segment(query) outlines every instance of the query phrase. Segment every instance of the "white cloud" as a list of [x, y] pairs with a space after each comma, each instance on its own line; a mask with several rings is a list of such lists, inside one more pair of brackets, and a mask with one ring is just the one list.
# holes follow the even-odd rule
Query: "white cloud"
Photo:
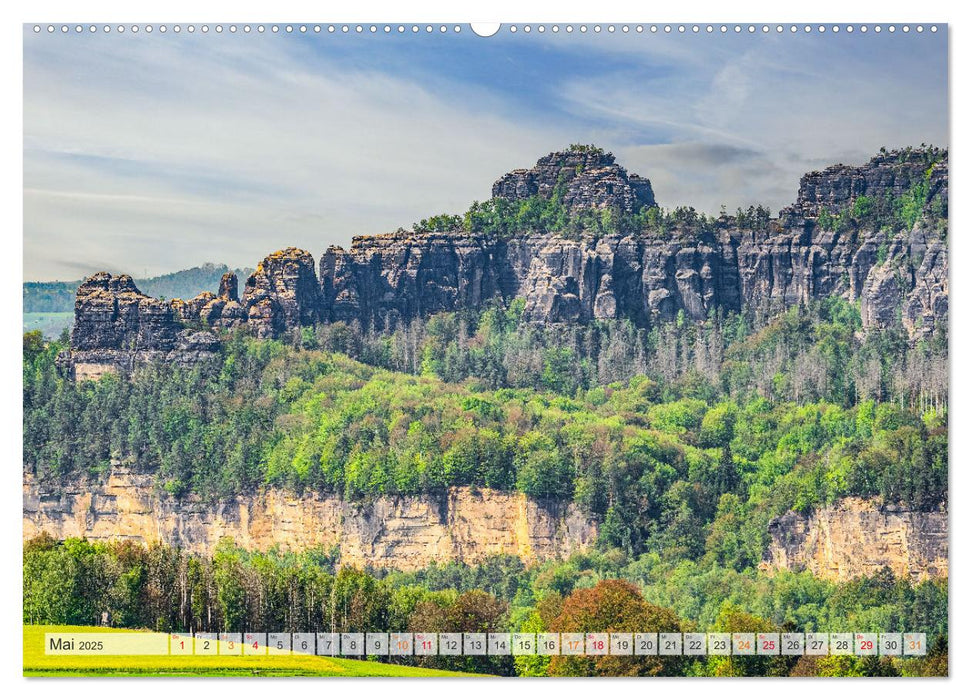
[[[510, 168], [527, 166], [543, 154], [573, 142], [596, 142], [615, 152], [620, 163], [651, 179], [662, 205], [690, 204], [709, 212], [760, 202], [777, 208], [793, 200], [801, 173], [836, 161], [861, 162], [880, 147], [947, 139], [943, 51], [914, 56], [876, 43], [871, 54], [804, 37], [588, 37], [580, 41], [546, 38], [533, 45], [583, 52], [582, 70], [560, 70], [552, 64], [545, 84], [528, 87], [462, 80], [444, 69], [451, 56], [443, 51], [441, 75], [424, 76], [389, 63], [382, 68], [365, 53], [349, 56], [326, 55], [291, 37], [34, 36], [25, 35], [24, 267], [26, 279], [75, 278], [106, 266], [150, 275], [209, 261], [249, 267], [273, 250], [293, 244], [319, 255], [329, 244], [347, 244], [353, 235], [391, 230], [433, 213], [464, 210], [471, 200], [488, 198], [492, 181]], [[528, 109], [521, 109], [524, 89], [536, 90]]]
[[[489, 197], [491, 182], [511, 164], [569, 142], [569, 136], [514, 123], [435, 96], [420, 85], [373, 72], [339, 72], [318, 58], [311, 72], [309, 54], [265, 44], [256, 52], [218, 41], [212, 53], [178, 53], [176, 42], [159, 41], [146, 46], [122, 42], [92, 51], [35, 57], [28, 51], [25, 84], [25, 272], [27, 278], [77, 276], [77, 267], [112, 260], [115, 268], [162, 272], [208, 260], [251, 266], [270, 251], [289, 245], [303, 245], [317, 256], [330, 244], [347, 244], [352, 235], [392, 229], [441, 210], [462, 211], [472, 199]], [[62, 261], [67, 254], [78, 263], [68, 268]]]
[[[601, 81], [573, 81], [563, 90], [575, 114], [599, 113], [617, 122], [614, 131], [623, 144], [613, 149], [630, 168], [651, 177], [658, 200], [665, 205], [688, 204], [713, 213], [724, 203], [729, 209], [761, 202], [776, 210], [793, 200], [801, 174], [836, 162], [863, 163], [882, 146], [893, 147], [929, 142], [947, 144], [946, 65], [944, 51], [907, 51], [904, 45], [872, 42], [870, 51], [817, 37], [758, 36], [747, 42], [744, 37], [708, 37], [713, 41], [736, 40], [736, 50], [727, 50], [722, 43], [708, 53], [706, 63], [694, 62], [687, 75], [664, 79], [662, 91], [621, 74]], [[644, 143], [637, 134], [645, 129], [660, 134], [659, 143]]]

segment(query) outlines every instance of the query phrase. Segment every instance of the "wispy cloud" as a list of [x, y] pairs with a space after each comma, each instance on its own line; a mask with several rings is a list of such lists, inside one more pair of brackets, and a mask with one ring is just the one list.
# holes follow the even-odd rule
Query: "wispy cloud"
[[[613, 131], [622, 143], [614, 149], [631, 167], [652, 177], [659, 200], [671, 204], [691, 204], [706, 211], [762, 203], [776, 209], [791, 201], [802, 173], [836, 162], [863, 162], [880, 148], [927, 143], [946, 144], [948, 138], [946, 45], [943, 37], [880, 37], [757, 35], [753, 37], [686, 37], [708, 61], [687, 63], [691, 68], [659, 83], [649, 76], [612, 75], [597, 83], [572, 80], [563, 92], [577, 113], [598, 113], [614, 123]], [[663, 55], [665, 43], [650, 43], [650, 53]], [[643, 138], [644, 132], [662, 134], [658, 139]], [[665, 37], [664, 42], [683, 42], [681, 37]]]
[[75, 277], [112, 261], [113, 268], [152, 274], [210, 261], [250, 266], [272, 250], [289, 245], [303, 246], [317, 255], [329, 244], [347, 244], [352, 235], [390, 230], [436, 212], [464, 210], [471, 200], [487, 198], [492, 181], [508, 169], [530, 165], [538, 156], [572, 142], [596, 142], [614, 151], [628, 168], [652, 179], [662, 205], [689, 203], [707, 211], [762, 202], [777, 208], [792, 200], [801, 172], [837, 160], [862, 160], [880, 146], [947, 140], [946, 53], [943, 39], [907, 37], [869, 43], [801, 37], [611, 37], [477, 39], [473, 37], [86, 36], [39, 36], [25, 35], [24, 266], [27, 279]]

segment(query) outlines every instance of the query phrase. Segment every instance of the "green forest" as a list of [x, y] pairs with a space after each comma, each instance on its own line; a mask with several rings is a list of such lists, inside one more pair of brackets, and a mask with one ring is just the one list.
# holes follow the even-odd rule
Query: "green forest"
[[790, 310], [757, 333], [749, 333], [742, 317], [714, 318], [702, 325], [675, 322], [646, 334], [623, 322], [552, 333], [517, 321], [521, 306], [488, 309], [472, 322], [450, 313], [385, 336], [367, 337], [340, 323], [305, 330], [289, 343], [229, 336], [216, 362], [187, 369], [171, 366], [142, 367], [129, 379], [110, 374], [97, 382], [73, 382], [61, 377], [54, 361], [62, 345], [27, 333], [24, 343], [24, 462], [40, 474], [107, 470], [112, 459], [154, 468], [160, 485], [176, 496], [191, 492], [214, 499], [265, 485], [326, 491], [354, 500], [385, 494], [417, 494], [462, 485], [521, 491], [531, 496], [571, 499], [604, 519], [607, 541], [635, 553], [674, 547], [696, 556], [704, 549], [706, 526], [727, 517], [770, 518], [788, 509], [805, 510], [848, 495], [877, 496], [915, 508], [933, 508], [947, 499], [946, 337], [913, 348], [890, 332], [859, 338], [859, 314], [845, 301], [833, 300]]
[[927, 581], [914, 585], [885, 573], [840, 584], [822, 581], [807, 573], [780, 572], [769, 576], [751, 568], [740, 571], [708, 561], [670, 560], [655, 553], [632, 557], [617, 549], [575, 554], [567, 560], [526, 567], [517, 557], [496, 555], [474, 566], [454, 562], [414, 572], [363, 571], [350, 567], [337, 567], [335, 551], [247, 553], [225, 540], [211, 557], [199, 557], [162, 545], [147, 547], [129, 542], [93, 543], [82, 540], [54, 541], [43, 537], [24, 543], [24, 623], [95, 624], [107, 610], [114, 625], [163, 631], [269, 631], [558, 632], [655, 630], [664, 631], [852, 631], [926, 630], [930, 649], [926, 657], [895, 659], [887, 657], [545, 657], [393, 657], [394, 662], [452, 670], [505, 675], [884, 676], [947, 675], [947, 581]]
[[283, 340], [256, 340], [240, 332], [226, 333], [216, 360], [189, 368], [160, 364], [77, 384], [61, 375], [55, 359], [67, 342], [24, 334], [24, 465], [40, 477], [103, 476], [118, 462], [154, 472], [158, 486], [178, 498], [192, 494], [210, 502], [266, 487], [333, 493], [357, 502], [389, 494], [436, 494], [456, 485], [519, 491], [534, 498], [572, 501], [600, 524], [597, 547], [562, 561], [526, 566], [512, 557], [494, 557], [476, 566], [444, 562], [419, 572], [361, 571], [341, 566], [336, 552], [244, 552], [227, 541], [209, 558], [171, 548], [39, 539], [24, 545], [24, 623], [93, 624], [109, 609], [116, 624], [163, 630], [466, 630], [559, 631], [610, 629], [639, 620], [683, 630], [924, 630], [935, 652], [924, 660], [898, 661], [847, 658], [774, 660], [513, 659], [426, 659], [456, 670], [529, 675], [882, 675], [946, 673], [947, 581], [899, 581], [888, 571], [842, 584], [823, 581], [806, 572], [761, 572], [770, 520], [790, 510], [807, 512], [847, 496], [874, 497], [915, 510], [934, 510], [947, 503], [947, 329], [916, 345], [895, 329], [862, 334], [858, 308], [836, 297], [792, 308], [764, 324], [745, 314], [714, 314], [701, 324], [679, 319], [646, 331], [620, 320], [553, 330], [522, 322], [522, 302], [436, 316], [381, 335], [340, 323], [304, 328]]

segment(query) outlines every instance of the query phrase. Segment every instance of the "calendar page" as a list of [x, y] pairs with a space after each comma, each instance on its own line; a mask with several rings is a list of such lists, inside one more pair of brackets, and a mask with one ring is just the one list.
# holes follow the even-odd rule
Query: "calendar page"
[[444, 23], [440, 22], [29, 22], [23, 25], [23, 673], [32, 676], [347, 676], [904, 677], [948, 675], [949, 30], [947, 23], [658, 23], [631, 5], [631, 22]]

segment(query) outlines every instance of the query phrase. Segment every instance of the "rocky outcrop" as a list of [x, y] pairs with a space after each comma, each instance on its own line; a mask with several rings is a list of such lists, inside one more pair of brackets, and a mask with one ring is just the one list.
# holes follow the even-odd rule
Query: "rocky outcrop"
[[358, 321], [366, 328], [373, 326], [384, 328], [443, 311], [479, 307], [496, 296], [506, 296], [502, 282], [512, 283], [512, 277], [503, 271], [503, 254], [497, 241], [466, 233], [436, 233], [418, 234], [403, 232], [374, 236], [355, 236], [349, 251], [339, 247], [330, 247], [320, 261], [321, 317], [323, 321]]
[[762, 562], [762, 569], [808, 570], [818, 577], [841, 581], [875, 574], [887, 567], [898, 577], [916, 580], [948, 576], [948, 515], [946, 509], [924, 512], [857, 498], [846, 498], [836, 504], [805, 515], [791, 512], [772, 521], [769, 527], [771, 542]]
[[[350, 503], [336, 496], [312, 493], [298, 495], [274, 488], [213, 503], [191, 497], [176, 499], [157, 487], [153, 474], [138, 472], [115, 463], [105, 479], [43, 480], [25, 470], [23, 485], [23, 535], [26, 540], [45, 532], [58, 539], [81, 536], [93, 540], [131, 540], [142, 543], [161, 542], [199, 553], [211, 552], [222, 538], [229, 538], [245, 549], [265, 551], [273, 547], [296, 551], [314, 547], [339, 548], [342, 564], [408, 570], [453, 560], [473, 563], [492, 553], [514, 554], [527, 562], [566, 557], [595, 543], [598, 526], [571, 503], [530, 499], [522, 494], [464, 487], [450, 489], [444, 496], [382, 497], [363, 503]], [[842, 581], [890, 569], [896, 576], [914, 581], [948, 576], [948, 517], [946, 509], [924, 512], [857, 498], [848, 498], [807, 515], [790, 512], [769, 524], [770, 543], [760, 569], [808, 571], [821, 578]]]
[[675, 319], [679, 312], [699, 321], [717, 308], [738, 312], [744, 307], [774, 312], [824, 296], [839, 295], [861, 303], [865, 327], [886, 328], [900, 320], [915, 339], [929, 334], [947, 315], [948, 285], [946, 245], [932, 228], [918, 226], [911, 232], [889, 236], [881, 232], [859, 234], [827, 232], [809, 224], [775, 231], [740, 230], [725, 218], [709, 231], [661, 238], [616, 234], [572, 240], [556, 236], [532, 234], [509, 240], [488, 239], [461, 232], [428, 234], [403, 233], [355, 238], [349, 250], [330, 248], [321, 259], [322, 321], [357, 321], [364, 327], [388, 328], [417, 317], [481, 305], [493, 297], [525, 299], [525, 319], [543, 323], [582, 322], [598, 319], [627, 318], [644, 327]]
[[289, 248], [270, 255], [261, 262], [247, 280], [242, 302], [249, 326], [259, 338], [278, 337], [290, 329], [317, 323], [320, 306], [320, 288], [316, 274], [314, 260], [310, 253], [296, 248]]
[[173, 299], [170, 303], [178, 318], [184, 325], [223, 329], [233, 328], [246, 322], [246, 314], [238, 299], [238, 283], [235, 273], [230, 272], [223, 275], [220, 282], [218, 294], [204, 292], [189, 300]]
[[594, 147], [576, 147], [569, 150], [551, 153], [539, 159], [533, 168], [513, 170], [495, 182], [492, 189], [492, 197], [517, 202], [536, 196], [547, 200], [558, 194], [569, 211], [575, 212], [585, 209], [600, 209], [615, 208], [627, 214], [657, 205], [650, 181], [635, 174], [628, 175], [627, 171], [616, 163], [613, 155]]
[[71, 350], [63, 352], [58, 361], [75, 379], [96, 379], [108, 371], [131, 371], [136, 365], [157, 361], [188, 365], [211, 359], [218, 348], [218, 341], [211, 331], [188, 328], [184, 323], [186, 310], [202, 306], [202, 299], [185, 302], [181, 300], [164, 301], [142, 294], [128, 275], [113, 276], [106, 273], [98, 273], [85, 281], [78, 289], [75, 308], [75, 322], [71, 337]]
[[680, 309], [688, 309], [690, 317], [703, 318], [716, 304], [738, 309], [741, 302], [734, 248], [729, 237], [712, 235], [692, 239], [660, 241], [632, 235], [612, 235], [574, 240], [534, 233], [506, 241], [462, 233], [413, 234], [407, 232], [355, 238], [349, 250], [333, 247], [323, 255], [320, 268], [324, 321], [357, 321], [365, 327], [386, 328], [437, 312], [479, 307], [493, 298], [524, 298], [526, 319], [544, 323], [573, 322], [628, 317], [644, 325], [674, 318]]
[[155, 487], [153, 475], [134, 472], [116, 464], [105, 480], [42, 482], [26, 471], [23, 478], [23, 535], [26, 540], [44, 532], [56, 538], [83, 537], [93, 540], [131, 540], [144, 543], [161, 542], [199, 553], [211, 552], [222, 538], [229, 537], [245, 549], [265, 551], [273, 547], [296, 551], [314, 547], [339, 548], [342, 564], [408, 570], [452, 560], [475, 562], [490, 554], [512, 554], [526, 561], [561, 558], [593, 544], [598, 528], [572, 504], [532, 500], [521, 494], [453, 487], [444, 497], [384, 497], [362, 504], [349, 503], [336, 496], [314, 494], [298, 495], [273, 489], [212, 504], [194, 498], [176, 499]]
[[238, 279], [234, 272], [224, 273], [220, 281], [218, 293], [218, 297], [234, 302], [239, 302], [238, 291]]
[[873, 200], [902, 197], [916, 184], [925, 180], [929, 183], [928, 199], [939, 195], [946, 208], [948, 189], [948, 151], [930, 148], [882, 152], [862, 166], [835, 165], [824, 170], [808, 173], [801, 178], [796, 203], [782, 212], [807, 217], [817, 217], [824, 210], [836, 215], [859, 197], [865, 196]]
[[[866, 329], [901, 325], [916, 342], [946, 322], [949, 295], [946, 233], [947, 151], [923, 149], [883, 153], [860, 167], [838, 166], [804, 176], [796, 202], [776, 219], [758, 222], [729, 217], [674, 229], [573, 237], [525, 232], [506, 238], [463, 232], [407, 232], [355, 237], [349, 248], [331, 247], [321, 256], [318, 275], [311, 253], [293, 247], [267, 256], [247, 280], [242, 298], [237, 298], [235, 279], [224, 278], [217, 295], [207, 292], [192, 300], [164, 302], [143, 296], [127, 276], [96, 275], [79, 287], [73, 340], [75, 356], [95, 374], [111, 353], [156, 352], [171, 353], [187, 340], [182, 331], [245, 327], [259, 338], [276, 338], [317, 322], [353, 321], [366, 329], [384, 330], [444, 311], [480, 308], [495, 298], [525, 300], [524, 319], [544, 324], [627, 318], [643, 328], [674, 319], [682, 312], [689, 319], [703, 320], [715, 309], [775, 313], [797, 304], [836, 294], [859, 304]], [[655, 204], [649, 181], [627, 174], [608, 153], [586, 147], [546, 155], [532, 169], [512, 171], [494, 184], [494, 197], [516, 201], [533, 196], [558, 198], [572, 210], [610, 208], [629, 213]], [[861, 195], [883, 203], [908, 193], [919, 183], [934, 202], [908, 231], [894, 233], [857, 226], [832, 226], [818, 214], [848, 211]]]
[[[547, 324], [627, 317], [642, 327], [673, 319], [681, 312], [691, 319], [705, 319], [713, 309], [778, 311], [825, 296], [839, 295], [860, 304], [866, 328], [884, 328], [900, 323], [914, 339], [925, 337], [946, 320], [948, 295], [947, 245], [934, 218], [921, 218], [911, 231], [892, 234], [877, 230], [828, 230], [815, 219], [823, 208], [836, 212], [849, 207], [862, 194], [875, 199], [904, 196], [916, 182], [927, 182], [927, 197], [947, 197], [947, 151], [926, 150], [883, 153], [860, 167], [839, 166], [804, 176], [796, 203], [775, 220], [757, 228], [740, 227], [734, 218], [724, 217], [701, 230], [675, 230], [664, 236], [641, 233], [582, 236], [577, 240], [546, 234], [526, 234], [503, 240], [463, 232], [418, 234], [409, 232], [354, 238], [349, 249], [331, 247], [320, 262], [322, 321], [357, 321], [364, 327], [386, 328], [438, 312], [478, 306], [495, 297], [525, 299], [525, 319]], [[529, 170], [512, 171], [494, 184], [493, 196], [516, 201], [532, 196], [551, 197], [556, 189], [571, 208], [616, 207], [630, 212], [655, 200], [615, 163], [612, 156], [593, 149], [550, 153]]]
[[143, 294], [138, 289], [129, 275], [112, 276], [107, 273], [99, 273], [84, 281], [78, 290], [75, 307], [76, 323], [72, 339], [72, 347], [82, 351], [104, 348], [124, 348], [134, 350], [168, 350], [174, 347], [182, 327], [176, 319], [170, 304]]

